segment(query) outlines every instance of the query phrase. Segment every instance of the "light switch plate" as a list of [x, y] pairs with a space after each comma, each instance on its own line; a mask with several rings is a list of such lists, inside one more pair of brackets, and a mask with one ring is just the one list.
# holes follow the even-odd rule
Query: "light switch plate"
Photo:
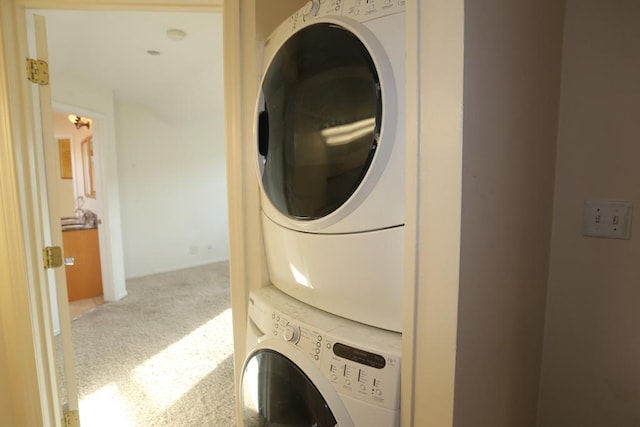
[[583, 227], [582, 232], [585, 236], [620, 239], [630, 239], [631, 234], [632, 202], [619, 200], [598, 200], [594, 199], [585, 201], [583, 215]]

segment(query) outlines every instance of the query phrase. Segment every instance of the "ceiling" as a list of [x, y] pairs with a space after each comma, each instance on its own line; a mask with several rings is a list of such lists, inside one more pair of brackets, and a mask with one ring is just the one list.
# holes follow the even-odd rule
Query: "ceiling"
[[[222, 15], [218, 13], [135, 12], [111, 12], [39, 10], [34, 13], [46, 17], [51, 83], [55, 92], [55, 79], [72, 79], [92, 86], [112, 88], [116, 100], [145, 106], [167, 121], [183, 121], [201, 120], [223, 112], [222, 37]], [[171, 40], [166, 34], [169, 29], [179, 29], [187, 33], [183, 41]], [[148, 55], [149, 50], [158, 51], [159, 55]]]

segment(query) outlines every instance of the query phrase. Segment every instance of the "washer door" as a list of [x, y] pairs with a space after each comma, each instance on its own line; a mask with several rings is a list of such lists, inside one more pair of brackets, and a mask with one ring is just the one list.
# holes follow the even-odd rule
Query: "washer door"
[[369, 170], [378, 146], [382, 116], [382, 104], [379, 77], [370, 53], [360, 39], [342, 25], [324, 22], [310, 25], [293, 34], [280, 48], [272, 59], [264, 76], [262, 86], [262, 101], [258, 107], [258, 146], [263, 190], [274, 207], [286, 217], [297, 220], [313, 220], [325, 217], [340, 208], [356, 191]]
[[336, 426], [340, 425], [323, 396], [307, 375], [293, 362], [279, 352], [269, 349], [261, 349], [252, 354], [246, 361], [242, 379], [240, 395], [242, 411], [243, 426], [247, 427], [262, 426], [302, 427], [321, 426]]

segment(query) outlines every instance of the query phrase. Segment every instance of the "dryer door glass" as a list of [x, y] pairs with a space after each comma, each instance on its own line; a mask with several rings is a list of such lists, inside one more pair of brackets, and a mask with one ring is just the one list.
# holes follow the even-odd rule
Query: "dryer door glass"
[[323, 397], [311, 381], [298, 366], [281, 354], [271, 350], [260, 350], [253, 355], [246, 364], [242, 379], [241, 390], [243, 426], [247, 427], [268, 426], [287, 426], [291, 427], [316, 426], [336, 426], [337, 422]]
[[333, 212], [345, 203], [355, 192], [365, 176], [374, 156], [380, 132], [382, 105], [378, 74], [368, 50], [353, 33], [338, 25], [322, 23], [306, 27], [291, 36], [276, 53], [263, 79], [262, 90], [264, 104], [258, 120], [259, 150], [263, 164], [262, 184], [265, 192], [274, 206], [282, 213], [291, 218], [306, 220], [318, 219]]

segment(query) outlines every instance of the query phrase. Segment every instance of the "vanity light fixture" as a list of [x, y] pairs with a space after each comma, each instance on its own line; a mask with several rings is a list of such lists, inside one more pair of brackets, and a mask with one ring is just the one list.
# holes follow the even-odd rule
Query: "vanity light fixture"
[[68, 116], [68, 120], [75, 125], [76, 129], [79, 129], [86, 126], [89, 130], [90, 128], [91, 120], [84, 118], [80, 116], [74, 115], [72, 115], [72, 114]]

